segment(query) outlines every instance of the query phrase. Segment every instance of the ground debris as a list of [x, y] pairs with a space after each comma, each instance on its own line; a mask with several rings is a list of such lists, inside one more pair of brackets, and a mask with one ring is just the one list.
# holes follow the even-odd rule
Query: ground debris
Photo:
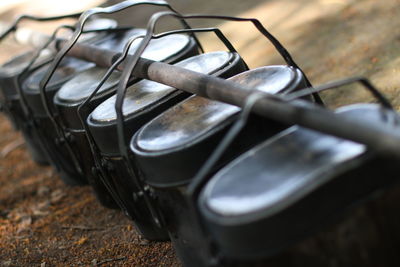
[[40, 196], [44, 196], [48, 194], [50, 192], [50, 188], [47, 186], [39, 186], [38, 190], [37, 191], [37, 195]]
[[86, 237], [82, 237], [77, 241], [76, 240], [75, 244], [80, 246], [81, 245], [85, 244], [88, 240], [90, 238]]
[[66, 194], [62, 189], [58, 189], [52, 192], [50, 197], [50, 201], [52, 204], [56, 203], [66, 196]]
[[69, 226], [65, 225], [60, 228], [65, 229], [79, 230], [86, 231], [101, 231], [106, 230], [105, 228], [95, 227], [91, 227], [80, 225], [73, 225]]
[[[38, 266], [45, 262], [47, 266], [77, 266], [77, 260], [83, 266], [90, 266], [92, 261], [97, 266], [180, 266], [169, 242], [148, 242], [140, 238], [132, 224], [122, 213], [106, 209], [98, 204], [89, 187], [70, 187], [62, 183], [53, 168], [35, 165], [24, 148], [19, 150], [21, 137], [14, 131], [4, 115], [0, 114], [0, 160], [0, 266]], [[400, 37], [398, 33], [400, 8], [397, 0], [378, 1], [370, 0], [359, 1], [335, 0], [306, 0], [302, 1], [280, 0], [267, 0], [261, 6], [250, 4], [258, 14], [253, 16], [249, 9], [246, 16], [257, 17], [266, 22], [286, 15], [286, 5], [296, 2], [299, 7], [308, 7], [296, 9], [295, 16], [284, 17], [283, 23], [268, 23], [273, 31], [284, 43], [289, 45], [290, 50], [306, 71], [313, 83], [317, 84], [322, 82], [356, 74], [372, 78], [395, 103], [397, 110], [400, 105], [398, 80], [400, 69], [398, 48]], [[270, 49], [265, 49], [264, 42], [260, 42], [263, 46], [248, 45], [247, 40], [253, 40], [254, 35], [246, 32], [238, 37], [246, 42], [239, 45], [242, 54], [251, 68], [274, 63], [275, 58]], [[321, 15], [317, 21], [304, 15], [304, 10], [312, 9], [321, 2], [340, 2], [349, 7], [340, 12], [315, 12]], [[346, 94], [335, 91], [322, 97], [331, 105], [342, 104], [344, 100], [354, 100]], [[226, 5], [219, 13], [226, 14], [238, 1], [224, 0], [216, 2]], [[271, 15], [267, 8], [270, 3], [281, 8], [281, 12]], [[193, 5], [201, 1], [193, 1], [188, 12], [203, 12]], [[4, 59], [11, 50], [3, 49], [0, 56]], [[240, 33], [242, 28], [235, 23], [234, 32]], [[45, 199], [51, 204], [41, 206]], [[118, 259], [119, 255], [126, 255], [126, 259]], [[24, 229], [20, 235], [16, 233]]]
[[17, 139], [6, 145], [6, 146], [1, 149], [0, 153], [0, 157], [3, 158], [7, 157], [7, 155], [24, 144], [25, 143], [23, 139], [21, 137]]
[[32, 217], [27, 215], [22, 218], [21, 219], [20, 224], [19, 222], [18, 227], [17, 234], [28, 229], [32, 223]]
[[[99, 262], [98, 263], [96, 259], [92, 261], [92, 265], [93, 263], [94, 265], [91, 266], [100, 266], [104, 264], [112, 262], [125, 260], [128, 257], [122, 256], [124, 257], [120, 257], [111, 259], [106, 259]], [[95, 264], [94, 263], [95, 261]]]

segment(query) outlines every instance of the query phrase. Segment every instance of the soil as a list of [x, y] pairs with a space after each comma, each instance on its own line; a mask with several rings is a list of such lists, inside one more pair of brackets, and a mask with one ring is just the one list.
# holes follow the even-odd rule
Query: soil
[[[88, 187], [71, 187], [64, 185], [50, 167], [39, 166], [32, 162], [20, 134], [14, 131], [5, 117], [0, 114], [0, 266], [175, 266], [180, 265], [169, 242], [149, 242], [140, 238], [130, 221], [121, 212], [107, 209], [99, 205]], [[277, 36], [293, 55], [299, 65], [303, 67], [313, 83], [317, 84], [327, 81], [355, 75], [361, 75], [370, 78], [386, 95], [398, 110], [400, 103], [400, 19], [400, 0], [377, 1], [373, 0], [316, 0], [232, 1], [213, 1], [205, 6], [206, 1], [194, 1], [189, 6], [188, 1], [170, 1], [176, 4], [182, 11], [190, 13], [208, 12], [258, 18]], [[254, 31], [249, 24], [226, 23], [219, 26], [232, 41], [251, 67], [281, 63], [282, 61], [267, 41]], [[323, 94], [324, 101], [333, 107], [359, 101], [372, 101], [368, 93], [346, 87]], [[1, 49], [0, 60], [3, 61], [17, 50], [8, 39], [6, 43]], [[210, 50], [220, 46], [215, 39], [205, 36], [206, 46]], [[8, 19], [11, 14], [6, 12], [0, 16]]]

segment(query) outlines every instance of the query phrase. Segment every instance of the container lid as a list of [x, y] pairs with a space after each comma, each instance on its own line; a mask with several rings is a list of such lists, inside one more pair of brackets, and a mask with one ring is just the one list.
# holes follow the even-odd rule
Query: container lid
[[[89, 96], [96, 88], [99, 82], [107, 72], [106, 68], [93, 67], [79, 74], [64, 84], [61, 88], [57, 93], [56, 97], [62, 101], [71, 102], [80, 102]], [[105, 91], [113, 87], [117, 84], [120, 77], [120, 72], [113, 72], [100, 89], [97, 94], [100, 94]]]
[[[172, 149], [193, 142], [221, 123], [241, 110], [238, 107], [220, 102], [207, 99], [197, 96], [193, 96], [166, 111], [143, 127], [139, 132], [135, 145], [141, 150], [150, 152], [154, 152]], [[297, 79], [298, 74], [296, 70], [291, 67], [285, 66], [268, 66], [246, 71], [230, 78], [230, 80], [254, 89], [274, 94], [282, 91], [290, 87]]]
[[[57, 87], [64, 83], [76, 74], [81, 72], [89, 68], [94, 66], [94, 64], [81, 60], [67, 57], [63, 59], [59, 67], [57, 68], [48, 85], [46, 88], [48, 90], [52, 90]], [[27, 79], [24, 83], [24, 88], [26, 92], [35, 93], [39, 93], [40, 89], [39, 85], [44, 76], [48, 69], [49, 65], [45, 65], [38, 69], [31, 75]]]
[[97, 46], [104, 49], [107, 49], [119, 52], [123, 52], [122, 51], [128, 39], [136, 37], [142, 35], [146, 34], [146, 30], [141, 28], [136, 28], [128, 30], [117, 32], [107, 35], [112, 37], [104, 40], [100, 40]]
[[[87, 98], [96, 88], [99, 82], [108, 70], [105, 68], [94, 67], [79, 74], [64, 84], [56, 96], [60, 100], [68, 102], [80, 102]], [[185, 48], [189, 41], [188, 37], [184, 35], [171, 35], [158, 39], [152, 40], [142, 56], [146, 58], [157, 61], [162, 61], [176, 54]], [[137, 36], [145, 34], [146, 30], [142, 29], [135, 29], [130, 31], [121, 38], [115, 38], [111, 41], [105, 42], [103, 46], [121, 52], [128, 39]], [[121, 74], [117, 71], [115, 71], [104, 84], [97, 93], [98, 96], [105, 91], [117, 85]], [[142, 38], [139, 38], [133, 45], [130, 50], [132, 54], [137, 48]]]
[[[177, 54], [189, 45], [190, 41], [191, 40], [189, 36], [181, 34], [175, 34], [171, 35], [168, 35], [158, 39], [152, 39], [147, 47], [141, 56], [143, 58], [150, 59], [156, 61], [162, 61]], [[132, 54], [136, 51], [142, 40], [142, 38], [137, 38], [134, 42], [131, 47], [129, 53]]]
[[[33, 51], [29, 51], [14, 57], [5, 63], [1, 66], [0, 67], [0, 77], [7, 77], [19, 74], [22, 70], [27, 67], [34, 54], [34, 52]], [[51, 54], [50, 50], [44, 50], [36, 61], [37, 62], [42, 62], [45, 60], [50, 58], [50, 54]]]
[[[332, 173], [343, 167], [343, 163], [359, 156], [368, 150], [364, 145], [296, 126], [294, 126], [270, 139], [244, 154], [219, 171], [207, 184], [203, 189], [201, 196], [202, 205], [214, 214], [228, 218], [237, 218], [246, 215], [247, 219], [261, 217], [265, 218], [278, 212], [300, 199], [313, 190], [333, 177]], [[374, 123], [384, 124], [378, 105], [365, 104], [348, 106], [336, 111], [343, 115], [360, 119], [365, 119]]]
[[[134, 84], [127, 89], [127, 93], [124, 101], [123, 110], [124, 116], [126, 116], [137, 113], [175, 91], [178, 90], [166, 85], [147, 80], [143, 80]], [[201, 54], [184, 60], [175, 64], [183, 68], [202, 73], [211, 73], [219, 69], [223, 66], [228, 63], [231, 57], [231, 54], [227, 52], [213, 52], [211, 53]], [[111, 122], [116, 120], [115, 106], [116, 96], [114, 95], [98, 106], [91, 114], [91, 120], [94, 122]]]

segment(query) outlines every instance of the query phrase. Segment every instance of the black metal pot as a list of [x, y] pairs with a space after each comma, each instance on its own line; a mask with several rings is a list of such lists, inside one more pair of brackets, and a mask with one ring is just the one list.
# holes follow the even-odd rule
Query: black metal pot
[[2, 109], [16, 130], [21, 130], [26, 142], [28, 150], [30, 153], [34, 161], [39, 164], [48, 164], [48, 158], [40, 144], [37, 137], [30, 129], [29, 122], [25, 115], [20, 102], [21, 100], [18, 91], [19, 83], [25, 79], [31, 73], [41, 66], [49, 62], [51, 59], [50, 55], [40, 57], [28, 73], [23, 73], [34, 53], [33, 50], [19, 55], [11, 59], [0, 67], [0, 100]]
[[[58, 120], [55, 107], [49, 100], [50, 110], [54, 117], [50, 118], [41, 97], [40, 83], [49, 67], [49, 64], [45, 64], [37, 68], [26, 76], [22, 83], [22, 92], [30, 113], [27, 120], [31, 125], [29, 131], [35, 136], [47, 155], [51, 163], [59, 173], [62, 180], [68, 185], [87, 184], [87, 180], [84, 176], [79, 161], [67, 145], [66, 140], [59, 137], [57, 130], [51, 120]], [[80, 73], [94, 67], [93, 63], [67, 57], [61, 62], [60, 66], [55, 72], [46, 88], [46, 93], [47, 99], [51, 100], [62, 85], [75, 76]], [[104, 48], [113, 49], [116, 47], [117, 41], [121, 37], [121, 33], [115, 34], [111, 33], [107, 35], [100, 33], [99, 36], [91, 34], [90, 38], [86, 38], [86, 42], [90, 42]], [[94, 22], [94, 26], [98, 25]]]
[[[168, 236], [164, 229], [158, 229], [154, 224], [153, 218], [146, 206], [144, 199], [136, 195], [138, 190], [133, 182], [133, 178], [124, 165], [121, 153], [118, 147], [118, 139], [116, 131], [117, 126], [115, 108], [115, 96], [104, 102], [95, 109], [88, 119], [88, 125], [98, 147], [104, 164], [109, 167], [109, 175], [108, 179], [115, 185], [116, 190], [123, 200], [125, 204], [127, 211], [134, 220], [139, 229], [147, 239], [167, 239]], [[165, 110], [181, 101], [189, 96], [189, 94], [171, 87], [146, 80], [143, 80], [131, 86], [128, 90], [123, 108], [126, 133], [126, 137], [129, 138], [143, 125]], [[177, 63], [177, 65], [200, 72], [207, 73], [223, 77], [228, 77], [243, 70], [244, 66], [238, 54], [225, 52], [213, 52], [192, 57]], [[149, 231], [147, 225], [154, 225]]]
[[[234, 106], [196, 96], [193, 96], [171, 108], [147, 124], [132, 137], [131, 148], [135, 156], [138, 166], [142, 172], [145, 183], [152, 186], [159, 198], [159, 204], [163, 213], [173, 243], [179, 257], [185, 266], [207, 266], [212, 257], [208, 252], [209, 246], [201, 228], [201, 224], [192, 209], [191, 200], [187, 195], [187, 186], [224, 136], [237, 117], [240, 109]], [[285, 66], [269, 66], [247, 71], [232, 77], [231, 80], [250, 86], [256, 90], [262, 90], [272, 93], [282, 93], [304, 88], [305, 84], [302, 73], [296, 68]], [[247, 124], [211, 172], [214, 172], [238, 155], [286, 127], [280, 123], [269, 120], [256, 116], [251, 116]]]
[[[48, 156], [33, 126], [34, 122], [30, 116], [30, 112], [23, 95], [21, 95], [22, 91], [21, 85], [27, 77], [28, 77], [39, 68], [52, 61], [54, 55], [49, 49], [42, 49], [38, 55], [36, 55], [37, 51], [29, 51], [17, 56], [4, 64], [0, 68], [0, 99], [3, 110], [14, 126], [17, 130], [21, 130], [26, 142], [28, 150], [32, 156], [33, 160], [39, 164], [49, 164]], [[88, 22], [85, 28], [86, 30], [99, 29], [111, 29], [115, 28], [117, 24], [114, 20], [99, 18]], [[89, 33], [81, 38], [87, 42], [95, 42], [109, 38], [105, 32], [98, 32], [96, 33]]]
[[[242, 262], [245, 266], [265, 258], [306, 237], [328, 222], [333, 220], [335, 216], [381, 189], [398, 181], [399, 169], [391, 158], [384, 158], [370, 151], [363, 145], [336, 137], [320, 133], [297, 126], [293, 126], [245, 153], [215, 174], [203, 189], [198, 202], [200, 211], [205, 223], [217, 245], [217, 249], [227, 262]], [[346, 106], [335, 111], [344, 116], [348, 116], [386, 127], [392, 127], [395, 132], [399, 130], [398, 123], [392, 124], [394, 115], [398, 117], [394, 121], [399, 121], [398, 115], [386, 112], [374, 104]]]
[[[85, 129], [80, 120], [78, 113], [78, 109], [94, 90], [107, 71], [107, 69], [98, 67], [93, 67], [79, 74], [63, 85], [54, 98], [54, 103], [66, 134], [72, 137], [69, 143], [77, 157], [80, 161], [84, 175], [88, 180], [100, 202], [107, 207], [114, 208], [118, 207], [99, 177], [99, 172], [95, 170], [94, 158], [87, 138]], [[198, 53], [196, 45], [192, 38], [182, 35], [173, 35], [152, 41], [144, 56], [154, 60], [173, 62], [178, 60]], [[81, 115], [82, 119], [86, 119], [93, 109], [105, 100], [115, 94], [116, 86], [120, 77], [120, 73], [116, 70], [108, 79], [92, 99], [88, 102]], [[126, 43], [127, 39], [145, 34], [145, 29], [136, 29], [118, 39], [118, 43], [113, 47], [120, 47]], [[138, 79], [133, 78], [131, 83], [136, 83]]]

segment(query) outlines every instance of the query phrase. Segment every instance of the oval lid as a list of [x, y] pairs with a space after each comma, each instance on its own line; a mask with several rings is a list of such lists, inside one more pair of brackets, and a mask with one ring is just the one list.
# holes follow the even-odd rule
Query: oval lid
[[[182, 51], [186, 47], [187, 47], [191, 40], [189, 36], [181, 34], [171, 34], [173, 35], [168, 35], [158, 39], [152, 39], [141, 56], [143, 58], [144, 58], [156, 61], [162, 61], [175, 55]], [[133, 43], [129, 51], [130, 54], [133, 54], [137, 49], [141, 42], [143, 38], [137, 38]]]
[[[162, 84], [147, 80], [141, 80], [128, 88], [125, 99], [124, 98], [123, 112], [124, 116], [140, 112], [148, 106], [151, 105], [166, 96], [177, 90], [167, 85]], [[175, 64], [183, 68], [202, 73], [211, 73], [216, 71], [228, 63], [231, 58], [232, 54], [227, 52], [212, 52], [210, 53], [202, 54], [188, 58]], [[114, 95], [98, 106], [92, 113], [90, 117], [91, 121], [96, 122], [111, 122], [116, 120], [115, 105], [116, 95]]]
[[[63, 85], [61, 89], [57, 93], [57, 98], [63, 101], [70, 102], [79, 102], [87, 98], [96, 88], [99, 82], [103, 77], [107, 71], [107, 68], [93, 67], [77, 75]], [[175, 34], [158, 39], [152, 40], [142, 56], [146, 58], [157, 61], [163, 61], [180, 52], [187, 44], [189, 40], [187, 36]], [[122, 51], [123, 47], [128, 39], [133, 37], [142, 35], [146, 33], [146, 30], [142, 29], [136, 29], [129, 31], [129, 34], [125, 34], [121, 41], [121, 38], [116, 38], [112, 41], [105, 42], [104, 46], [117, 51]], [[98, 95], [111, 88], [117, 85], [121, 74], [119, 71], [115, 71], [107, 80], [100, 89], [97, 94]], [[142, 38], [139, 38], [132, 46], [129, 53], [133, 53], [137, 48]]]
[[[55, 87], [57, 87], [64, 83], [76, 74], [81, 72], [89, 68], [94, 66], [94, 64], [81, 60], [73, 58], [68, 57], [63, 59], [60, 65], [56, 70], [49, 82], [46, 88], [47, 90], [51, 90]], [[24, 83], [24, 88], [28, 91], [37, 93], [41, 91], [39, 85], [50, 65], [46, 64], [37, 70], [32, 74], [29, 77]]]
[[[135, 145], [141, 150], [149, 152], [155, 152], [172, 149], [176, 148], [194, 141], [229, 118], [237, 113], [241, 109], [235, 106], [197, 96], [193, 96], [188, 99], [180, 103], [166, 111], [147, 124], [139, 131]], [[290, 87], [297, 76], [296, 70], [287, 66], [268, 66], [246, 71], [228, 79], [250, 88], [274, 94]]]
[[[96, 88], [99, 82], [107, 72], [106, 68], [93, 67], [79, 74], [64, 84], [61, 88], [57, 93], [56, 97], [62, 101], [71, 102], [80, 102], [88, 97]], [[120, 76], [120, 72], [113, 72], [110, 76], [102, 86], [96, 95], [99, 95], [103, 92], [113, 87], [118, 83]]]
[[[317, 187], [329, 180], [332, 176], [333, 169], [340, 169], [342, 163], [355, 158], [366, 152], [366, 146], [357, 143], [296, 126], [292, 127], [245, 153], [214, 175], [204, 188], [201, 194], [201, 203], [214, 214], [228, 218], [247, 215], [246, 219], [270, 216], [278, 212], [303, 197]], [[383, 124], [383, 118], [378, 106], [373, 104], [357, 104], [338, 109], [336, 112], [343, 115]]]
[[[10, 76], [18, 74], [28, 65], [32, 58], [34, 54], [34, 52], [33, 51], [29, 51], [22, 54], [16, 56], [11, 59], [2, 65], [0, 67], [0, 77], [3, 76]], [[50, 58], [51, 53], [50, 50], [43, 50], [36, 62], [39, 62], [39, 64], [45, 60]], [[34, 66], [36, 65], [38, 64], [34, 64]]]

